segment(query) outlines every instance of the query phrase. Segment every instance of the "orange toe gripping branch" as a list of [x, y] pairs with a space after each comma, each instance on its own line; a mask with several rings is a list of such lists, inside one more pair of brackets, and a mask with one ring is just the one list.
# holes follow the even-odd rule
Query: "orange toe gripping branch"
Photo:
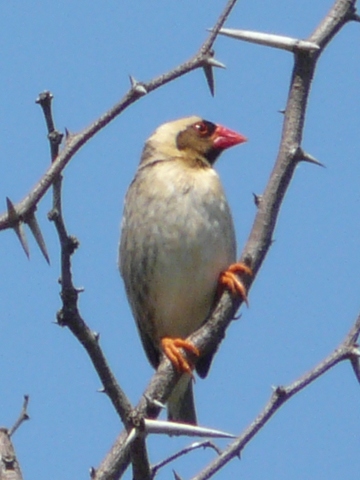
[[195, 356], [199, 356], [199, 350], [193, 345], [189, 342], [183, 339], [179, 338], [163, 337], [161, 341], [162, 348], [164, 353], [172, 363], [176, 369], [180, 372], [189, 374], [192, 376], [192, 367], [188, 361], [183, 356], [179, 349], [181, 348], [195, 355]]
[[243, 283], [237, 276], [238, 273], [242, 274], [246, 274], [252, 276], [252, 269], [243, 263], [235, 263], [230, 265], [227, 269], [219, 275], [219, 285], [220, 289], [228, 288], [232, 294], [240, 296], [248, 307], [247, 290]]

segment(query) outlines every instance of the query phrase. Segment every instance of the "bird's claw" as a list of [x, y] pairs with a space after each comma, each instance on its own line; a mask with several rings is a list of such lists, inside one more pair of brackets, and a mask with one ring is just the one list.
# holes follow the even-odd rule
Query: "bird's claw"
[[221, 289], [225, 288], [229, 289], [232, 294], [240, 296], [247, 306], [249, 306], [247, 296], [247, 290], [245, 286], [242, 281], [238, 278], [237, 274], [244, 274], [252, 276], [252, 269], [243, 263], [238, 262], [230, 265], [227, 269], [220, 274], [218, 284]]
[[187, 373], [193, 376], [192, 373], [193, 366], [189, 362], [181, 353], [180, 348], [184, 349], [186, 351], [191, 353], [196, 356], [199, 356], [200, 352], [194, 345], [187, 341], [181, 338], [163, 337], [161, 340], [162, 349], [164, 353], [178, 371], [183, 373]]

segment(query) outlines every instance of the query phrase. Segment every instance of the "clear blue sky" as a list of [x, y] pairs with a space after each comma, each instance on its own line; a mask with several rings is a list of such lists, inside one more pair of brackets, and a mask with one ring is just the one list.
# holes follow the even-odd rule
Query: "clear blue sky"
[[[271, 385], [288, 384], [317, 363], [342, 340], [359, 311], [360, 272], [360, 27], [356, 23], [348, 25], [336, 38], [320, 60], [310, 97], [303, 147], [327, 166], [326, 170], [306, 164], [299, 166], [282, 209], [273, 245], [250, 293], [250, 309], [243, 309], [241, 320], [232, 324], [206, 381], [198, 380], [195, 387], [200, 424], [238, 433], [249, 424], [271, 396]], [[88, 324], [101, 334], [101, 343], [116, 376], [135, 405], [152, 374], [139, 341], [116, 266], [120, 219], [125, 191], [135, 171], [144, 140], [161, 122], [195, 113], [247, 135], [249, 143], [226, 152], [217, 165], [233, 211], [240, 251], [256, 214], [251, 192], [261, 194], [273, 165], [281, 134], [282, 115], [277, 112], [285, 105], [293, 61], [290, 53], [221, 38], [215, 43], [216, 57], [227, 65], [227, 70], [216, 70], [216, 97], [211, 98], [201, 70], [194, 72], [141, 99], [81, 150], [66, 170], [64, 184], [64, 210], [69, 232], [79, 238], [82, 246], [72, 260], [75, 284], [86, 289], [80, 300], [81, 313]], [[225, 0], [161, 0], [48, 2], [36, 1], [0, 2], [0, 76], [0, 147], [1, 165], [0, 190], [5, 210], [5, 196], [20, 201], [48, 167], [49, 157], [43, 115], [34, 101], [40, 91], [52, 90], [57, 129], [79, 131], [112, 105], [128, 90], [128, 73], [145, 82], [175, 66], [196, 52], [225, 4]], [[0, 324], [0, 425], [11, 426], [18, 414], [24, 393], [30, 394], [30, 419], [13, 438], [25, 478], [37, 480], [87, 478], [89, 467], [98, 465], [122, 427], [106, 396], [95, 392], [101, 385], [84, 351], [67, 330], [53, 324], [59, 305], [59, 251], [56, 233], [45, 217], [52, 203], [48, 194], [40, 205], [38, 215], [52, 260], [49, 268], [31, 239], [31, 261], [27, 260], [13, 232], [7, 231], [0, 234]], [[360, 469], [360, 389], [349, 365], [343, 363], [286, 404], [244, 451], [241, 462], [235, 460], [215, 478], [338, 480], [358, 477]], [[240, 1], [225, 26], [232, 28], [252, 29], [306, 38], [330, 8], [332, 0], [279, 0], [275, 2]], [[187, 479], [211, 459], [214, 453], [200, 451], [171, 466]], [[153, 463], [189, 443], [186, 439], [155, 439], [148, 443]], [[157, 478], [172, 478], [170, 469]]]

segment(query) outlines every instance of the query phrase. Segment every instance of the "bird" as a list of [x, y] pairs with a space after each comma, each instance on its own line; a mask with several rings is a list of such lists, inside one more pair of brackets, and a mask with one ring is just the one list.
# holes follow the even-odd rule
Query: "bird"
[[220, 154], [228, 148], [247, 141], [246, 136], [195, 115], [165, 123], [158, 127], [145, 143], [138, 168], [126, 194], [122, 221], [118, 263], [128, 299], [145, 352], [151, 365], [157, 369], [163, 354], [169, 358], [173, 365], [182, 375], [168, 399], [168, 420], [191, 424], [197, 424], [192, 381], [193, 364], [184, 357], [181, 348], [196, 359], [200, 357], [195, 367], [200, 377], [207, 375], [214, 352], [202, 358], [197, 348], [185, 339], [205, 322], [212, 310], [221, 291], [226, 288], [235, 295], [239, 295], [247, 303], [247, 290], [237, 274], [252, 275], [250, 267], [242, 263], [236, 263], [236, 243], [234, 226], [229, 206], [219, 177], [213, 167]]

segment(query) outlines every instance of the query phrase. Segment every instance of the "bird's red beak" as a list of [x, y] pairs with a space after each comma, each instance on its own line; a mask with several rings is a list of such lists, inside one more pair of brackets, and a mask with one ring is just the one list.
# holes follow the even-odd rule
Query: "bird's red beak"
[[215, 130], [213, 134], [213, 139], [214, 139], [213, 143], [214, 147], [220, 149], [224, 149], [243, 143], [247, 141], [246, 137], [238, 133], [220, 125], [217, 125]]

